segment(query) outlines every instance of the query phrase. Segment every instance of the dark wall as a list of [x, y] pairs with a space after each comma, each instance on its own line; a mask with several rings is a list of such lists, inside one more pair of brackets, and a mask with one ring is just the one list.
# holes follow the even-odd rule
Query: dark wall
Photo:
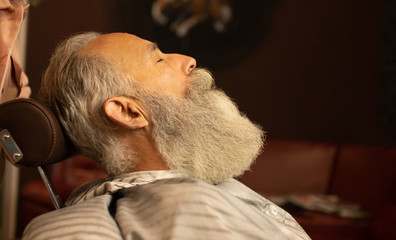
[[[214, 72], [218, 86], [224, 89], [250, 118], [262, 125], [271, 138], [281, 137], [286, 138], [370, 144], [390, 144], [392, 140], [380, 123], [379, 104], [379, 52], [380, 30], [379, 26], [380, 12], [380, 1], [338, 0], [329, 1], [307, 0], [284, 0], [262, 5], [253, 12], [261, 16], [243, 27], [252, 28], [250, 32], [231, 38], [241, 42], [242, 47], [222, 61], [217, 58], [218, 66], [203, 55], [199, 56], [201, 66], [213, 66]], [[149, 12], [145, 13], [150, 1], [129, 0], [125, 1], [88, 0], [80, 1], [75, 0], [63, 1], [46, 0], [41, 5], [30, 8], [27, 71], [30, 77], [33, 91], [37, 91], [42, 72], [48, 63], [49, 56], [58, 41], [75, 32], [92, 30], [102, 32], [126, 31], [150, 38], [162, 37], [150, 22]], [[191, 41], [190, 48], [179, 47], [183, 53], [191, 53]], [[244, 4], [249, 5], [251, 1], [240, 1]], [[161, 48], [161, 41], [150, 39], [158, 42]]]

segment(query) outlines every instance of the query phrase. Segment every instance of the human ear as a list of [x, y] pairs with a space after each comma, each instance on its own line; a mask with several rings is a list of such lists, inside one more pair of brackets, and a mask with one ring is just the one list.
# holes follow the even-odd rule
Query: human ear
[[110, 120], [119, 125], [125, 128], [130, 129], [139, 129], [148, 126], [148, 121], [140, 105], [134, 100], [130, 98], [121, 96], [113, 97], [106, 100], [103, 106], [104, 111], [106, 115]]

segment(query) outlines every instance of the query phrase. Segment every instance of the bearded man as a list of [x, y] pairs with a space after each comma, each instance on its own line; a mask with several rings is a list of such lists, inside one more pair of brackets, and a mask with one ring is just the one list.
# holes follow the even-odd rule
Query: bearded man
[[289, 214], [234, 179], [248, 169], [262, 149], [264, 132], [239, 111], [235, 104], [220, 90], [216, 88], [211, 74], [203, 69], [197, 69], [195, 60], [189, 56], [161, 53], [156, 44], [126, 33], [115, 33], [103, 35], [95, 33], [83, 33], [70, 38], [57, 47], [43, 78], [40, 93], [43, 102], [56, 112], [68, 136], [81, 153], [99, 162], [109, 174], [108, 178], [87, 184], [75, 190], [69, 198], [65, 208], [40, 216], [32, 221], [25, 230], [23, 239], [310, 239], [304, 231]]

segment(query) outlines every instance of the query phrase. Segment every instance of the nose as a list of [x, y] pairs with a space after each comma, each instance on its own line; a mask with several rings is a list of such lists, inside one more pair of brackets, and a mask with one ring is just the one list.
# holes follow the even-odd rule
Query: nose
[[189, 74], [195, 69], [196, 65], [196, 60], [193, 58], [188, 56], [184, 56], [186, 57], [186, 63], [184, 67], [187, 75], [188, 74]]
[[184, 55], [179, 54], [175, 54], [173, 55], [177, 58], [180, 65], [181, 69], [184, 74], [188, 75], [192, 72], [191, 71], [195, 69], [196, 65], [196, 61], [194, 58]]

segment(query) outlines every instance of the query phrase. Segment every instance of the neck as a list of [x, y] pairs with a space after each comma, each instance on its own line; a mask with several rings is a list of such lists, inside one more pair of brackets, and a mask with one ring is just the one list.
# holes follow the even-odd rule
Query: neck
[[130, 144], [134, 147], [135, 152], [138, 159], [135, 159], [135, 167], [131, 171], [143, 171], [164, 170], [168, 170], [170, 169], [160, 153], [157, 148], [154, 140], [150, 134], [141, 134], [137, 133], [130, 136], [128, 140]]

